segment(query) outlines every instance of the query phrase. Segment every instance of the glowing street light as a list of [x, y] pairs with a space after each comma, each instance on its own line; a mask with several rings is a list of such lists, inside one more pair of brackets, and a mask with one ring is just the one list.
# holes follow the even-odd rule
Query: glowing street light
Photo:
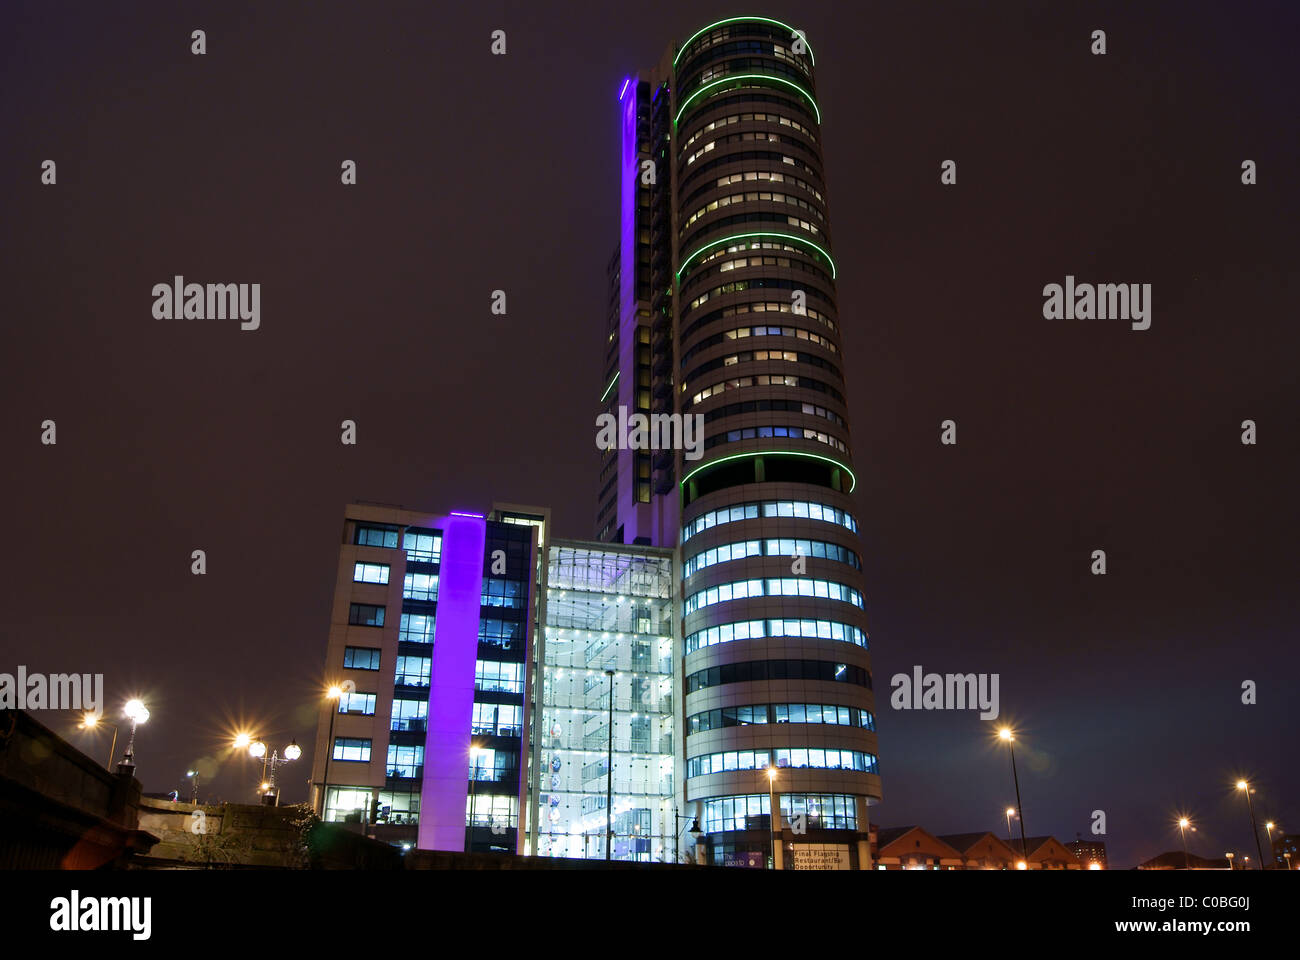
[[777, 824], [779, 816], [779, 807], [774, 787], [778, 769], [770, 764], [766, 770], [769, 782], [769, 822], [771, 838], [772, 869], [780, 869], [777, 858], [781, 853], [777, 843]]
[[1008, 842], [1011, 844], [1012, 840], [1011, 819], [1016, 816], [1016, 810], [1012, 807], [1008, 807], [1005, 812], [1008, 835]]
[[134, 774], [134, 743], [137, 726], [148, 721], [151, 714], [141, 699], [130, 699], [125, 705], [123, 712], [125, 717], [131, 720], [131, 732], [127, 747], [122, 760], [118, 763], [118, 772], [122, 774], [129, 773]]
[[335, 717], [338, 711], [337, 704], [343, 695], [343, 687], [338, 684], [332, 684], [327, 688], [325, 696], [330, 714], [330, 721], [323, 768], [319, 815], [322, 820], [326, 819], [328, 786], [328, 768], [330, 759], [334, 749], [334, 736], [333, 736]]
[[1237, 781], [1236, 787], [1239, 791], [1243, 791], [1246, 795], [1252, 828], [1252, 832], [1259, 856], [1259, 866], [1262, 871], [1263, 867], [1263, 860], [1262, 849], [1259, 843], [1257, 827], [1251, 799], [1252, 788], [1247, 780], [1243, 779]]
[[1020, 829], [1022, 841], [1022, 857], [1027, 858], [1027, 845], [1023, 815], [1023, 809], [1018, 782], [1018, 774], [1015, 761], [1014, 748], [1014, 732], [1008, 727], [1001, 727], [998, 732], [998, 737], [1009, 745], [1017, 802], [1016, 807], [1020, 824]]
[[1184, 816], [1179, 818], [1178, 823], [1184, 849], [1185, 859], [1185, 869], [1190, 871], [1190, 861], [1186, 836], [1186, 832], [1190, 824], [1190, 819]]
[[113, 756], [115, 755], [115, 748], [118, 731], [118, 726], [110, 722], [104, 720], [92, 712], [86, 712], [79, 727], [85, 730], [93, 730], [101, 726], [109, 726], [113, 728], [113, 735], [110, 748], [110, 754], [107, 766], [111, 769]]
[[259, 788], [263, 804], [278, 806], [279, 796], [276, 782], [278, 765], [297, 760], [301, 755], [301, 749], [293, 739], [285, 748], [282, 757], [277, 749], [267, 756], [268, 747], [263, 740], [254, 738], [246, 733], [239, 733], [232, 742], [236, 748], [246, 747], [250, 756], [263, 761], [262, 778]]

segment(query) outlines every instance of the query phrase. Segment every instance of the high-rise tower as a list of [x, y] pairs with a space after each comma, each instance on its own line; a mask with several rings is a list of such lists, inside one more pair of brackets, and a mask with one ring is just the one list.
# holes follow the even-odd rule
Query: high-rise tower
[[[761, 17], [734, 17], [703, 28], [667, 53], [657, 69], [625, 80], [621, 90], [620, 239], [609, 266], [610, 304], [600, 413], [703, 417], [702, 445], [695, 451], [638, 449], [633, 442], [602, 451], [596, 535], [605, 540], [681, 547], [683, 798], [711, 847], [714, 862], [749, 863], [772, 852], [771, 829], [784, 830], [780, 860], [826, 856], [840, 865], [869, 865], [867, 805], [881, 798], [858, 523], [850, 494], [856, 482], [849, 435], [834, 261], [811, 44], [791, 25]], [[769, 821], [769, 792], [780, 796], [781, 818]]]

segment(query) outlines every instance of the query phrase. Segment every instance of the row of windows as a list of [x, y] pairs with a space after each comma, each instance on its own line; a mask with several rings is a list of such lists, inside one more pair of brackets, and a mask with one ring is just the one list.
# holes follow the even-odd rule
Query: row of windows
[[795, 196], [777, 192], [760, 191], [725, 196], [713, 201], [695, 211], [680, 228], [679, 233], [683, 233], [691, 224], [721, 207], [748, 202], [770, 202], [791, 205], [810, 211], [824, 223], [826, 218], [814, 205]]
[[524, 685], [523, 672], [524, 667], [523, 663], [478, 660], [476, 664], [475, 679], [475, 689], [482, 691], [522, 694]]
[[757, 73], [788, 77], [805, 85], [808, 83], [806, 70], [782, 62], [774, 63], [765, 56], [731, 58], [719, 63], [714, 63], [702, 69], [699, 74], [679, 84], [681, 91], [680, 95], [685, 99], [698, 88], [710, 82], [730, 76]]
[[394, 697], [389, 729], [396, 731], [413, 732], [421, 732], [426, 730], [428, 703], [426, 699], [411, 699]]
[[718, 525], [763, 517], [786, 517], [816, 520], [838, 524], [856, 533], [858, 529], [857, 520], [845, 511], [833, 506], [816, 502], [779, 500], [775, 501], [753, 501], [722, 508], [702, 514], [683, 527], [682, 542], [703, 531]]
[[[815, 829], [857, 830], [857, 799], [850, 795], [784, 793], [779, 795], [778, 806], [787, 824], [796, 816], [803, 814], [809, 827]], [[770, 807], [767, 793], [711, 799], [704, 802], [703, 830], [708, 833], [762, 829], [770, 829], [766, 820]]]
[[480, 703], [476, 702], [473, 707], [472, 733], [476, 735], [490, 735], [520, 737], [522, 730], [522, 705], [512, 704]]
[[354, 568], [354, 582], [380, 584], [385, 584], [389, 582], [390, 564], [363, 562], [356, 562]]
[[436, 623], [435, 614], [403, 613], [400, 618], [399, 637], [401, 641], [431, 644], [434, 640]]
[[807, 768], [852, 770], [878, 774], [877, 758], [872, 754], [860, 751], [825, 748], [777, 748], [771, 749], [729, 751], [692, 757], [687, 760], [687, 778], [740, 770], [762, 770], [774, 765], [778, 768]]
[[685, 644], [685, 653], [690, 653], [708, 646], [740, 640], [773, 637], [824, 639], [851, 643], [864, 648], [868, 647], [867, 636], [860, 628], [835, 621], [807, 619], [769, 619], [734, 622], [704, 629], [688, 635]]
[[431, 658], [425, 657], [398, 655], [396, 662], [396, 668], [394, 681], [395, 685], [417, 687], [426, 687], [430, 686], [431, 664]]
[[409, 560], [428, 562], [439, 562], [442, 537], [439, 532], [431, 530], [402, 532], [399, 528], [385, 525], [366, 524], [358, 523], [355, 530], [354, 543], [361, 546], [377, 547], [387, 549], [396, 549], [400, 540]]
[[721, 584], [697, 591], [687, 597], [684, 606], [685, 615], [707, 606], [732, 600], [769, 596], [793, 596], [835, 600], [849, 603], [860, 608], [864, 608], [863, 597], [859, 592], [844, 584], [822, 579], [788, 577], [784, 578], [751, 579]]
[[[767, 276], [759, 276], [746, 279], [730, 281], [707, 289], [688, 303], [686, 308], [687, 312], [694, 310], [714, 297], [751, 290], [764, 289], [779, 289], [802, 290], [812, 299], [830, 303], [830, 297], [821, 289], [793, 279]], [[828, 316], [806, 305], [802, 314], [823, 323], [833, 330], [835, 325]], [[692, 322], [683, 337], [683, 341], [699, 326], [701, 321]], [[740, 266], [753, 266], [755, 258], [747, 258]], [[725, 272], [728, 268], [726, 264], [719, 264], [719, 273]], [[792, 303], [789, 312], [794, 313]]]
[[836, 389], [820, 381], [811, 378], [792, 375], [777, 375], [761, 374], [753, 376], [734, 378], [712, 384], [693, 395], [687, 407], [695, 405], [712, 396], [718, 395], [729, 390], [740, 389], [756, 386], [786, 386], [814, 390], [825, 393], [842, 402], [844, 398]]
[[782, 215], [769, 211], [758, 211], [722, 217], [712, 221], [698, 229], [694, 234], [684, 240], [681, 245], [683, 249], [693, 247], [703, 236], [726, 227], [754, 223], [773, 223], [796, 227], [806, 231], [816, 237], [820, 237], [823, 232], [818, 226], [810, 221], [794, 215]]
[[406, 573], [404, 578], [403, 593], [403, 598], [428, 601], [436, 601], [438, 595], [439, 575], [424, 573]]
[[[836, 329], [834, 321], [827, 315], [806, 307], [803, 314], [794, 314], [792, 301], [752, 301], [732, 305], [712, 311], [697, 318], [685, 330], [682, 335], [682, 342], [686, 342], [699, 330], [719, 320], [745, 314], [773, 312], [784, 313], [807, 317], [822, 324], [832, 331]], [[740, 266], [754, 265], [759, 258], [751, 258], [739, 259]], [[781, 258], [761, 258], [765, 260]]]
[[823, 443], [847, 455], [847, 445], [836, 437], [813, 428], [776, 425], [740, 428], [707, 437], [703, 445], [705, 449], [749, 439], [764, 438], [786, 438], [805, 439]]
[[[386, 770], [389, 777], [413, 778], [421, 776], [424, 757], [424, 747], [420, 745], [402, 745], [390, 744], [388, 748]], [[370, 738], [358, 738], [336, 737], [333, 746], [332, 759], [336, 761], [370, 762], [373, 742]]]
[[688, 206], [700, 196], [715, 189], [723, 188], [748, 181], [757, 182], [785, 183], [802, 189], [824, 203], [824, 196], [811, 183], [789, 174], [778, 171], [759, 170], [739, 172], [719, 177], [714, 181], [702, 185], [682, 201], [682, 206]]
[[520, 608], [526, 605], [526, 588], [518, 580], [490, 577], [484, 579], [483, 591], [481, 601], [483, 606], [498, 607]]
[[798, 538], [773, 538], [765, 540], [753, 540], [724, 544], [698, 553], [688, 559], [684, 565], [683, 578], [688, 578], [700, 570], [719, 563], [761, 555], [790, 557], [801, 556], [833, 560], [860, 569], [860, 560], [852, 550], [834, 543]]
[[706, 372], [728, 366], [735, 366], [743, 363], [777, 361], [784, 362], [799, 363], [826, 369], [837, 377], [841, 375], [838, 367], [821, 357], [796, 351], [771, 349], [743, 351], [713, 359], [696, 367], [686, 375], [686, 380], [693, 380]]
[[833, 353], [838, 353], [838, 348], [834, 342], [827, 338], [806, 329], [790, 326], [760, 325], [737, 328], [720, 332], [699, 341], [683, 354], [681, 362], [682, 367], [696, 353], [710, 347], [727, 341], [760, 336], [779, 336], [808, 341]]
[[847, 428], [847, 424], [837, 413], [824, 407], [810, 403], [778, 398], [764, 398], [759, 400], [743, 401], [719, 406], [710, 410], [704, 414], [706, 424], [722, 419], [746, 413], [777, 411], [800, 413], [821, 417]]
[[807, 680], [850, 683], [870, 689], [872, 685], [871, 674], [865, 669], [855, 665], [826, 661], [784, 659], [745, 661], [698, 670], [684, 678], [687, 695], [708, 688], [735, 683], [792, 680]]
[[[807, 151], [815, 157], [815, 150], [801, 139], [789, 137], [769, 130], [741, 132], [718, 137], [705, 144], [693, 153], [685, 155], [683, 161], [679, 161], [679, 175], [683, 166], [688, 166], [704, 155], [726, 145], [741, 142], [760, 142], [787, 145]], [[688, 220], [683, 229], [692, 221]]]
[[[745, 241], [723, 247], [698, 259], [691, 276], [681, 287], [682, 302], [687, 302], [689, 295], [714, 278], [735, 270], [778, 267], [784, 271], [806, 273], [828, 287], [833, 287], [833, 278], [817, 264], [798, 259], [773, 255], [751, 255], [736, 257], [737, 253], [761, 249], [784, 250], [801, 253], [812, 259], [816, 259], [813, 253], [783, 241]], [[692, 322], [683, 332], [683, 339], [687, 338], [707, 317]], [[788, 283], [789, 288], [807, 288], [807, 283]], [[834, 330], [834, 323], [828, 318], [819, 318], [823, 322]], [[715, 292], [728, 292], [717, 287]], [[712, 261], [720, 261], [710, 266]]]
[[855, 707], [837, 705], [776, 703], [732, 706], [700, 712], [687, 719], [687, 734], [694, 734], [714, 729], [755, 724], [804, 723], [853, 726], [875, 731], [874, 717], [869, 711]]
[[[689, 52], [676, 58], [683, 74], [701, 54], [708, 50], [711, 57], [722, 57], [736, 52], [763, 53], [802, 67], [805, 60], [812, 60], [808, 53], [796, 55], [781, 42], [788, 43], [791, 38], [788, 34], [772, 26], [757, 22], [743, 22], [731, 24], [708, 32], [691, 44]], [[728, 39], [744, 34], [757, 35], [774, 38], [770, 40], [732, 40]]]
[[820, 181], [822, 177], [821, 171], [795, 157], [788, 156], [780, 152], [756, 150], [736, 150], [702, 163], [682, 181], [680, 190], [685, 191], [694, 179], [701, 178], [709, 171], [727, 165], [744, 163], [755, 167], [767, 164], [772, 166], [783, 165], [805, 173]]
[[749, 122], [767, 122], [789, 127], [803, 134], [816, 143], [817, 135], [813, 129], [779, 113], [747, 112], [748, 113], [733, 114], [715, 119], [697, 130], [694, 134], [681, 145], [680, 150], [689, 150], [693, 143], [713, 130], [735, 124]]

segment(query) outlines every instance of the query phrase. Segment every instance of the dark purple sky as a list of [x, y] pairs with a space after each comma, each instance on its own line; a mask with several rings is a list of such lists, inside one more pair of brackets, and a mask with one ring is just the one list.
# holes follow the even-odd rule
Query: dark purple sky
[[[426, 508], [485, 507], [494, 499], [550, 504], [559, 536], [590, 536], [606, 265], [616, 237], [617, 92], [623, 77], [714, 18], [742, 12], [777, 16], [805, 30], [816, 55], [867, 576], [885, 798], [874, 819], [946, 832], [996, 829], [1013, 794], [1006, 759], [975, 714], [889, 710], [887, 678], [918, 663], [930, 671], [999, 672], [1004, 711], [1022, 731], [1018, 755], [1028, 831], [1071, 839], [1104, 809], [1112, 858], [1122, 866], [1179, 845], [1170, 817], [1184, 807], [1202, 824], [1192, 849], [1211, 856], [1252, 847], [1244, 804], [1230, 783], [1242, 771], [1258, 778], [1257, 812], [1300, 830], [1300, 776], [1294, 763], [1300, 454], [1297, 361], [1297, 12], [1293, 3], [1035, 4], [653, 4], [130, 4], [7, 2], [0, 14], [0, 255], [5, 290], [0, 417], [8, 542], [0, 607], [0, 670], [104, 672], [111, 707], [142, 691], [154, 712], [137, 745], [146, 790], [169, 790], [243, 718], [277, 741], [311, 740], [344, 503], [367, 498]], [[1043, 320], [1041, 287], [1069, 274], [1088, 281], [1153, 284], [1153, 328], [1133, 333], [1123, 321]], [[153, 320], [151, 287], [179, 273], [196, 282], [261, 282], [262, 329], [241, 333], [237, 321]], [[253, 769], [230, 762], [203, 793], [242, 799]], [[306, 796], [307, 758], [285, 776], [287, 801]], [[1100, 547], [1110, 558], [1107, 577], [1089, 575], [1089, 554]], [[937, 443], [942, 419], [958, 421], [958, 447]], [[359, 446], [338, 443], [343, 418], [359, 422]], [[1089, 55], [1089, 33], [1107, 30], [1109, 55]], [[489, 55], [489, 32], [507, 30], [508, 55]], [[358, 186], [339, 185], [341, 160], [358, 162]], [[509, 294], [507, 317], [489, 315], [491, 290]], [[58, 186], [39, 185], [42, 160], [58, 162]], [[939, 185], [942, 160], [958, 161], [958, 185]], [[1244, 418], [1258, 421], [1258, 446], [1238, 442]], [[1240, 185], [1242, 160], [1257, 161], [1259, 185]], [[1258, 682], [1258, 705], [1240, 705], [1241, 681]], [[207, 550], [207, 576], [189, 574], [193, 549]], [[57, 420], [58, 446], [38, 442], [45, 418]], [[207, 56], [189, 53], [194, 28], [207, 30]]]

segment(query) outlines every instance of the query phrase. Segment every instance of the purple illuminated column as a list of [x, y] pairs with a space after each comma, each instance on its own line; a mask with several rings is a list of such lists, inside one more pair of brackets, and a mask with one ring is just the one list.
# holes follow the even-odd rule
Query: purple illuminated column
[[470, 745], [485, 546], [486, 520], [479, 516], [455, 513], [441, 520], [442, 540], [435, 632], [432, 657], [423, 780], [419, 816], [418, 848], [462, 851], [465, 847]]

